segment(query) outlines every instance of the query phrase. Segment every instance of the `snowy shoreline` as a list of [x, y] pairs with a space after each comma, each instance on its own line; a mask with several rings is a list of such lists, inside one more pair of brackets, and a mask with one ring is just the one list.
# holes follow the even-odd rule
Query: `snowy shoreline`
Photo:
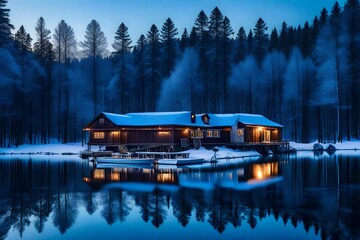
[[[4, 148], [0, 148], [0, 154], [3, 155], [80, 155], [80, 152], [87, 150], [87, 145], [83, 145], [80, 143], [68, 143], [66, 144], [52, 143], [50, 144], [37, 144], [35, 145], [25, 144], [18, 147]], [[219, 150], [216, 154], [217, 158], [233, 158], [254, 157], [261, 156], [258, 152], [254, 151], [243, 151], [235, 150], [223, 147], [218, 147]], [[192, 157], [201, 157], [206, 160], [210, 160], [214, 156], [214, 152], [212, 150], [208, 150], [203, 147], [197, 150], [191, 149], [184, 152], [189, 152]], [[360, 140], [354, 140], [352, 141], [345, 141], [341, 143], [332, 144], [338, 150], [360, 150]], [[319, 144], [319, 142], [308, 143], [306, 144], [302, 143], [290, 142], [290, 147], [298, 151], [313, 151], [314, 144]], [[328, 149], [327, 148], [330, 144], [320, 144], [324, 149]], [[93, 147], [94, 151], [97, 148]]]

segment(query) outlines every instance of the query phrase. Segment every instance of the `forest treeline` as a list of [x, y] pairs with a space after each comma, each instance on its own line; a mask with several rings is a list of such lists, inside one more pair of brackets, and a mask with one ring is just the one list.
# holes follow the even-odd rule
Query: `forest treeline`
[[62, 19], [54, 30], [47, 29], [45, 19], [40, 17], [35, 25], [36, 36], [30, 36], [22, 25], [18, 30], [11, 24], [10, 9], [6, 8], [7, 0], [0, 0], [0, 146], [4, 147], [29, 143], [48, 143], [53, 139], [63, 142], [80, 141], [82, 133], [82, 127], [102, 111], [119, 113], [153, 111], [169, 111], [190, 110], [196, 113], [210, 112], [215, 113], [237, 112], [262, 114], [271, 119], [284, 125], [284, 139], [305, 142], [316, 140], [323, 142], [359, 139], [360, 119], [360, 0], [347, 0], [342, 7], [336, 1], [331, 10], [324, 9], [311, 21], [298, 26], [289, 26], [285, 21], [277, 28], [269, 29], [263, 19], [259, 18], [252, 29], [233, 29], [229, 19], [216, 7], [209, 13], [201, 11], [194, 18], [194, 26], [179, 32], [171, 18], [167, 18], [161, 27], [152, 24], [147, 33], [142, 34], [136, 41], [130, 38], [127, 26], [123, 22], [115, 30], [115, 39], [107, 39], [96, 20], [91, 20], [84, 33], [84, 40], [78, 43], [71, 25]]

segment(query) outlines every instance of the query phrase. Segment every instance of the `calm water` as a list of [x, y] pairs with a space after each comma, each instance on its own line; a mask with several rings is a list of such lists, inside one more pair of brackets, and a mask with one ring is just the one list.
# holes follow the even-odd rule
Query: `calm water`
[[228, 160], [228, 164], [221, 163], [205, 168], [184, 168], [142, 167], [104, 168], [77, 157], [47, 156], [0, 156], [0, 239], [120, 239], [301, 239], [311, 239], [332, 238], [339, 239], [360, 238], [360, 183], [360, 152], [338, 152], [332, 155], [326, 153], [316, 156], [311, 152], [295, 155], [285, 155], [249, 160], [244, 163]]

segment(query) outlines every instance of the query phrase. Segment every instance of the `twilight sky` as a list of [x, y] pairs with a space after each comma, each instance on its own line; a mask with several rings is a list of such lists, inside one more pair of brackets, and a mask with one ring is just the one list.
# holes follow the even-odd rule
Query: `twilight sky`
[[[217, 5], [223, 15], [229, 18], [235, 34], [242, 25], [248, 31], [254, 28], [255, 24], [259, 17], [263, 18], [269, 28], [269, 33], [274, 26], [279, 30], [284, 19], [288, 25], [296, 26], [303, 25], [307, 19], [311, 23], [315, 15], [319, 15], [320, 11], [324, 6], [330, 12], [335, 0], [9, 0], [7, 6], [10, 10], [11, 23], [15, 26], [14, 32], [18, 30], [22, 24], [29, 33], [35, 42], [36, 37], [34, 28], [38, 18], [42, 16], [46, 22], [46, 27], [53, 33], [56, 26], [63, 18], [74, 30], [76, 35], [77, 41], [82, 41], [87, 24], [93, 19], [98, 21], [107, 38], [109, 45], [109, 49], [114, 40], [115, 32], [122, 21], [129, 28], [129, 32], [134, 45], [141, 34], [146, 34], [153, 23], [160, 29], [165, 20], [169, 17], [173, 20], [180, 36], [185, 27], [190, 31], [198, 14], [202, 9], [208, 16]], [[343, 7], [345, 0], [339, 0], [340, 7]]]

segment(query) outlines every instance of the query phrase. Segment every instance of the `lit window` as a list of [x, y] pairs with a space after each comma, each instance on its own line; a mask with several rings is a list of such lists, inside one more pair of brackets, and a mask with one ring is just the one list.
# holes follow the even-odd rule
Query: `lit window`
[[214, 130], [213, 133], [213, 137], [215, 138], [219, 138], [220, 136], [220, 131], [218, 130]]
[[238, 129], [237, 133], [239, 137], [240, 136], [243, 136], [244, 134], [244, 129]]
[[94, 132], [94, 139], [104, 139], [105, 137], [105, 133], [103, 132]]
[[194, 138], [194, 131], [190, 131], [190, 138]]
[[196, 130], [195, 133], [195, 137], [198, 138], [203, 138], [204, 136], [203, 135], [203, 131], [201, 130]]
[[207, 130], [207, 135], [206, 136], [210, 138], [213, 137], [213, 131], [209, 130]]
[[104, 118], [100, 118], [99, 121], [100, 124], [104, 124]]

